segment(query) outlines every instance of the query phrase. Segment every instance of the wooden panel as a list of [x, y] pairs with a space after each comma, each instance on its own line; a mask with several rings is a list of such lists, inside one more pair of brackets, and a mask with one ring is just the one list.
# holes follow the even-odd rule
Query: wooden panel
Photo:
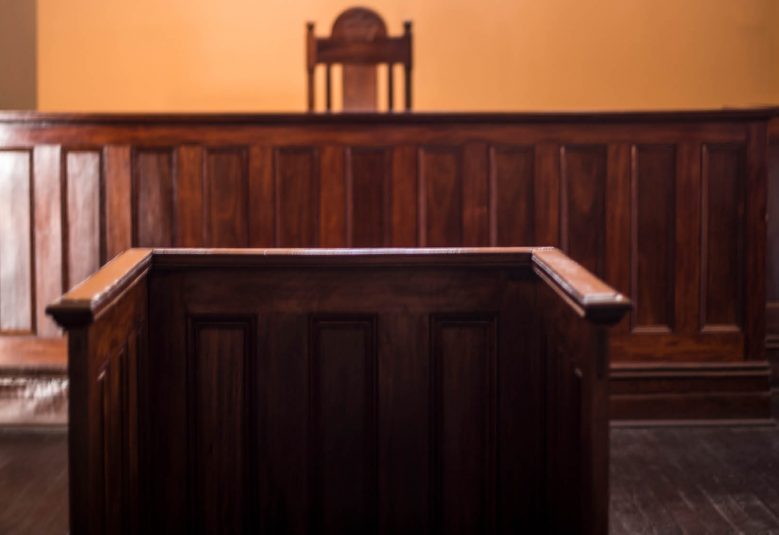
[[720, 329], [739, 330], [742, 321], [743, 261], [744, 209], [744, 153], [742, 145], [704, 145], [702, 157], [702, 225], [701, 278], [701, 327], [705, 330]]
[[[768, 145], [768, 199], [767, 204], [768, 218], [767, 241], [768, 246], [767, 259], [767, 265], [766, 294], [769, 301], [779, 301], [779, 140]], [[774, 331], [779, 336], [779, 324]]]
[[676, 169], [675, 147], [671, 145], [640, 145], [632, 147], [632, 213], [631, 294], [635, 300], [635, 308], [632, 318], [634, 332], [669, 332], [674, 330], [675, 267]]
[[127, 145], [111, 145], [104, 148], [105, 166], [105, 260], [109, 260], [132, 246], [131, 173], [131, 147]]
[[172, 237], [174, 244], [179, 247], [201, 247], [206, 245], [204, 218], [204, 183], [203, 148], [199, 146], [184, 145], [177, 148], [175, 159], [177, 166], [177, 175], [175, 181], [175, 226], [176, 235]]
[[474, 316], [457, 317], [436, 315], [431, 318], [432, 362], [432, 473], [434, 522], [439, 531], [445, 533], [489, 533], [495, 526], [496, 434], [496, 366], [497, 328], [494, 318]]
[[534, 157], [536, 164], [534, 191], [535, 221], [534, 230], [536, 245], [551, 246], [559, 247], [561, 242], [561, 174], [560, 163], [561, 151], [559, 145], [550, 143], [540, 143], [536, 145]]
[[320, 203], [319, 242], [322, 247], [348, 247], [351, 234], [351, 218], [349, 212], [351, 205], [346, 173], [345, 169], [346, 149], [340, 146], [328, 145], [321, 148]]
[[33, 312], [32, 219], [31, 209], [32, 181], [31, 154], [26, 150], [1, 150], [0, 155], [0, 333], [17, 333], [33, 331]]
[[289, 147], [276, 149], [274, 161], [275, 165], [275, 179], [276, 247], [309, 247], [318, 245], [319, 206], [319, 160], [318, 151], [311, 147]]
[[248, 247], [248, 175], [246, 151], [241, 148], [214, 148], [206, 150], [206, 158], [204, 184], [205, 198], [206, 243], [211, 247]]
[[[625, 295], [635, 295], [631, 288], [631, 258], [635, 256], [631, 253], [632, 243], [632, 223], [633, 211], [631, 175], [632, 146], [628, 143], [611, 143], [608, 148], [608, 162], [606, 204], [606, 251], [605, 280], [613, 287]], [[612, 332], [623, 334], [630, 332], [632, 318], [630, 314], [626, 319], [613, 328]], [[620, 358], [619, 354], [613, 354], [614, 358]]]
[[[41, 337], [53, 337], [61, 332], [52, 320], [45, 314], [45, 307], [60, 295], [63, 287], [62, 272], [63, 255], [62, 250], [61, 153], [59, 146], [42, 145], [35, 147], [33, 155], [34, 180], [35, 256], [35, 288], [36, 334]], [[0, 245], [0, 251], [7, 250], [4, 245]], [[4, 235], [4, 231], [0, 231], [0, 241]], [[0, 265], [2, 265], [2, 252], [0, 252]], [[0, 199], [6, 198], [4, 194], [0, 194]], [[0, 287], [0, 302], [3, 293]]]
[[491, 146], [490, 151], [490, 246], [508, 246], [535, 245], [534, 220], [534, 152], [532, 147], [502, 146]]
[[250, 426], [251, 402], [252, 361], [256, 346], [251, 318], [216, 318], [196, 317], [191, 320], [192, 353], [189, 357], [189, 450], [190, 461], [189, 470], [191, 499], [190, 504], [190, 532], [205, 533], [239, 533], [249, 530], [252, 496], [251, 488], [255, 475], [250, 459], [254, 433]]
[[463, 198], [462, 171], [460, 149], [456, 147], [425, 147], [420, 149], [419, 162], [419, 245], [433, 247], [461, 246], [463, 238], [463, 223], [462, 214]]
[[490, 245], [490, 215], [491, 211], [490, 196], [490, 186], [488, 157], [488, 147], [486, 143], [478, 141], [469, 141], [464, 144], [462, 151], [463, 170], [462, 174], [463, 188], [463, 245], [469, 247], [483, 247]]
[[169, 148], [138, 148], [133, 155], [133, 197], [134, 201], [133, 228], [133, 245], [141, 247], [169, 247], [175, 244], [174, 238], [175, 234], [174, 223], [175, 219], [174, 190], [175, 163], [173, 150]]
[[99, 268], [104, 255], [102, 239], [104, 235], [102, 168], [102, 156], [100, 151], [88, 150], [69, 150], [64, 153], [65, 168], [63, 176], [64, 180], [65, 204], [63, 229], [65, 237], [67, 259], [65, 285], [65, 291], [85, 279]]
[[584, 146], [566, 146], [561, 149], [561, 222], [562, 248], [575, 260], [600, 277], [604, 274], [605, 256], [605, 201], [607, 161], [606, 147], [601, 145], [588, 145]]
[[347, 152], [348, 157], [347, 170], [347, 198], [351, 216], [349, 220], [350, 236], [350, 245], [356, 247], [379, 247], [389, 245], [391, 239], [389, 218], [391, 213], [390, 180], [391, 173], [389, 153], [386, 148], [360, 147], [350, 147]]
[[418, 152], [414, 146], [406, 145], [394, 146], [392, 157], [392, 190], [391, 194], [392, 204], [392, 247], [410, 247], [418, 245], [419, 228], [418, 177]]
[[249, 148], [249, 221], [250, 247], [273, 247], [275, 233], [274, 226], [274, 191], [273, 168], [273, 152], [270, 146], [254, 145]]
[[377, 531], [377, 412], [376, 319], [372, 317], [313, 316], [310, 325], [310, 401], [312, 457], [310, 464], [312, 483], [312, 518], [311, 531], [319, 533], [368, 533]]

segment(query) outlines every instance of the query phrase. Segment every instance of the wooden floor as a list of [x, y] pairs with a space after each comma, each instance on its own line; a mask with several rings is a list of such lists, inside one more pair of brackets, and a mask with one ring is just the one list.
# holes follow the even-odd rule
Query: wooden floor
[[[751, 534], [779, 533], [779, 426], [766, 427], [729, 427], [613, 429], [611, 433], [612, 453], [611, 480], [611, 532], [615, 534], [740, 533]], [[0, 534], [66, 533], [67, 528], [67, 502], [66, 435], [63, 431], [41, 432], [0, 430]]]

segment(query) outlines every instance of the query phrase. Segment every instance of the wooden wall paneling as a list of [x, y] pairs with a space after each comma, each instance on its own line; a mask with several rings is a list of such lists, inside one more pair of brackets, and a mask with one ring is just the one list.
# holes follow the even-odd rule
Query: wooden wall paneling
[[84, 280], [101, 266], [105, 255], [105, 207], [104, 200], [105, 196], [102, 151], [95, 149], [63, 149], [62, 155], [63, 159], [63, 233], [66, 257], [63, 292]]
[[352, 204], [349, 186], [347, 154], [348, 149], [337, 145], [326, 145], [321, 148], [320, 197], [319, 244], [323, 247], [346, 247], [351, 245]]
[[530, 146], [491, 145], [489, 151], [490, 217], [490, 236], [489, 245], [494, 246], [526, 246], [535, 245], [535, 174], [534, 149]]
[[[631, 224], [634, 207], [631, 194], [631, 145], [627, 143], [613, 143], [608, 146], [608, 159], [606, 205], [606, 255], [605, 280], [616, 289], [625, 295], [632, 295], [630, 267], [631, 251]], [[620, 324], [612, 328], [612, 333], [627, 334], [630, 329], [631, 312]], [[615, 360], [620, 358], [620, 354], [611, 355]]]
[[[702, 152], [702, 144], [694, 140], [685, 140], [677, 145], [677, 176], [675, 197], [677, 206], [675, 219], [676, 239], [675, 255], [676, 260], [675, 289], [675, 325], [677, 334], [686, 337], [696, 337], [701, 329], [700, 316], [701, 267], [702, 197], [702, 178], [701, 174]], [[674, 355], [668, 355], [672, 360]]]
[[[174, 193], [175, 199], [174, 222], [171, 222], [176, 234], [171, 236], [174, 245], [178, 247], [204, 247], [207, 243], [206, 236], [204, 194], [206, 182], [205, 178], [204, 149], [198, 145], [181, 145], [176, 148], [175, 158], [176, 170]], [[235, 217], [241, 217], [238, 212]]]
[[309, 329], [310, 342], [309, 357], [310, 442], [311, 446], [310, 469], [312, 516], [310, 520], [310, 531], [319, 533], [377, 532], [379, 528], [377, 522], [377, 462], [378, 458], [377, 431], [378, 424], [377, 404], [378, 386], [376, 316], [315, 315], [310, 318]]
[[744, 259], [750, 259], [741, 261], [743, 282], [743, 326], [745, 337], [744, 355], [746, 359], [765, 359], [766, 317], [766, 310], [763, 305], [766, 299], [767, 199], [767, 124], [752, 122], [747, 127], [746, 155], [744, 185], [745, 205], [741, 230], [744, 237]]
[[35, 300], [34, 296], [33, 233], [33, 179], [32, 152], [27, 149], [2, 149], [0, 153], [0, 222], [0, 331], [4, 334], [15, 334], [30, 333], [34, 331], [34, 314]]
[[127, 145], [106, 145], [103, 150], [105, 175], [104, 179], [105, 191], [105, 261], [109, 260], [132, 246], [132, 197], [131, 192], [132, 170], [131, 147]]
[[766, 350], [772, 354], [771, 358], [774, 368], [774, 385], [779, 384], [779, 136], [773, 136], [768, 146], [767, 167], [767, 242], [766, 293], [767, 297], [766, 318]]
[[574, 259], [596, 275], [603, 276], [605, 265], [605, 247], [607, 147], [603, 145], [569, 145], [561, 148], [560, 157], [560, 200], [561, 206], [560, 213], [561, 241], [562, 249]]
[[212, 317], [192, 316], [189, 320], [192, 353], [188, 357], [188, 402], [189, 510], [189, 531], [195, 533], [211, 533], [220, 532], [237, 533], [253, 531], [256, 527], [256, 494], [254, 490], [257, 474], [252, 461], [256, 452], [255, 397], [256, 321], [253, 317]]
[[418, 197], [419, 191], [419, 167], [418, 163], [419, 151], [415, 145], [398, 144], [392, 149], [392, 165], [391, 208], [392, 212], [391, 243], [393, 247], [412, 247], [418, 245], [420, 218]]
[[491, 198], [487, 144], [483, 142], [468, 141], [463, 145], [462, 170], [463, 189], [463, 246], [472, 247], [486, 246], [490, 245]]
[[249, 242], [251, 247], [272, 247], [274, 243], [275, 232], [274, 225], [276, 219], [275, 215], [273, 161], [273, 151], [271, 147], [266, 145], [251, 145], [249, 150]]
[[244, 147], [210, 147], [205, 150], [204, 191], [205, 225], [205, 243], [210, 247], [247, 247], [249, 242], [249, 198], [247, 152]]
[[631, 281], [631, 295], [634, 300], [634, 310], [631, 316], [632, 332], [648, 334], [671, 333], [675, 328], [675, 264], [676, 230], [675, 226], [676, 206], [676, 154], [674, 145], [633, 145], [631, 152], [631, 216], [631, 253], [630, 257]]
[[431, 434], [431, 492], [434, 529], [438, 532], [489, 533], [495, 529], [496, 515], [496, 482], [497, 354], [497, 322], [493, 316], [458, 316], [436, 315], [431, 318]]
[[419, 247], [451, 247], [463, 246], [463, 188], [461, 147], [453, 146], [423, 146], [419, 152], [418, 196], [419, 208]]
[[701, 328], [703, 332], [740, 332], [743, 325], [743, 296], [745, 185], [744, 146], [737, 145], [704, 144], [702, 148], [702, 207], [701, 294]]
[[[35, 288], [36, 334], [40, 337], [53, 337], [60, 334], [59, 328], [45, 313], [46, 306], [60, 296], [63, 288], [62, 271], [62, 256], [61, 175], [61, 151], [58, 145], [37, 145], [33, 150], [34, 206], [35, 230], [34, 238], [35, 250]], [[5, 246], [0, 246], [0, 251], [6, 251]], [[2, 262], [2, 252], [0, 252], [0, 265]], [[0, 289], [0, 302], [2, 299], [2, 289]], [[3, 234], [0, 230], [0, 240]]]
[[176, 163], [174, 150], [169, 147], [140, 147], [133, 150], [133, 179], [132, 183], [133, 193], [133, 245], [137, 247], [169, 247], [175, 245], [175, 211], [174, 183], [176, 175]]
[[276, 234], [275, 247], [318, 247], [320, 196], [320, 173], [319, 150], [314, 147], [280, 147], [275, 150], [274, 158]]
[[349, 245], [353, 247], [381, 247], [390, 245], [391, 237], [391, 228], [390, 221], [392, 206], [391, 186], [392, 162], [389, 149], [385, 147], [352, 146], [347, 149], [346, 184], [348, 213], [347, 220]]
[[554, 246], [561, 246], [561, 149], [559, 145], [554, 143], [537, 143], [535, 147], [535, 158], [534, 207], [535, 205], [534, 223], [535, 245]]

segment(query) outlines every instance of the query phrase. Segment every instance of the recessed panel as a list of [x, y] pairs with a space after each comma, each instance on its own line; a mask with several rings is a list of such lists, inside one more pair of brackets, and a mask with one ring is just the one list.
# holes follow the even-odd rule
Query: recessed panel
[[373, 317], [316, 316], [311, 319], [310, 336], [311, 440], [313, 457], [311, 461], [313, 522], [312, 531], [319, 533], [370, 533], [376, 531], [377, 478], [376, 363], [376, 323]]
[[189, 445], [191, 488], [190, 510], [192, 526], [198, 533], [240, 533], [246, 525], [247, 503], [252, 499], [249, 491], [254, 474], [247, 454], [251, 432], [248, 427], [251, 401], [247, 387], [250, 381], [253, 340], [250, 319], [210, 318], [191, 319], [192, 353], [189, 357]]
[[31, 177], [30, 152], [21, 150], [15, 151], [0, 151], [0, 332], [28, 332], [32, 330], [32, 319], [33, 303], [32, 299], [31, 220]]
[[433, 316], [431, 320], [432, 360], [432, 448], [433, 522], [442, 533], [487, 533], [494, 527], [495, 517], [496, 446], [495, 425], [497, 400], [496, 385], [496, 369], [497, 327], [493, 317], [480, 316]]
[[674, 323], [675, 239], [676, 197], [675, 193], [676, 157], [673, 145], [640, 145], [633, 148], [632, 156], [633, 222], [633, 245], [631, 257], [632, 293], [635, 299], [634, 328], [648, 328], [672, 330]]
[[101, 238], [102, 234], [101, 207], [101, 190], [102, 184], [101, 155], [100, 151], [76, 151], [72, 150], [65, 153], [66, 218], [67, 254], [67, 279], [66, 290], [82, 281], [98, 270], [101, 264]]
[[456, 147], [425, 147], [420, 150], [420, 211], [423, 223], [420, 245], [431, 247], [461, 246], [463, 237], [462, 200], [463, 191], [460, 149]]
[[349, 151], [349, 174], [351, 185], [351, 207], [352, 219], [351, 223], [352, 237], [351, 244], [355, 247], [378, 247], [387, 245], [389, 241], [389, 218], [390, 204], [389, 193], [390, 159], [387, 150], [382, 148], [374, 148], [352, 147]]
[[279, 148], [275, 153], [276, 247], [315, 247], [318, 243], [319, 201], [319, 159], [316, 149], [311, 147]]
[[534, 245], [534, 184], [534, 152], [532, 147], [492, 146], [490, 152], [490, 161], [491, 233], [494, 237], [492, 244], [500, 246], [527, 246]]
[[207, 243], [209, 247], [248, 247], [248, 174], [246, 150], [238, 148], [227, 148], [225, 149], [209, 149], [206, 153], [205, 189], [207, 193], [205, 207], [206, 211]]
[[139, 247], [169, 247], [174, 245], [174, 158], [172, 149], [166, 148], [136, 149], [134, 154], [133, 183], [135, 204], [134, 209], [134, 228], [133, 245]]
[[714, 326], [729, 326], [734, 329], [741, 325], [741, 296], [743, 280], [744, 178], [745, 167], [744, 148], [738, 145], [704, 145], [703, 150], [702, 181], [702, 267], [701, 271], [702, 295], [702, 324], [704, 328]]
[[604, 272], [605, 258], [605, 202], [607, 159], [607, 151], [604, 145], [585, 145], [581, 146], [566, 146], [561, 151], [561, 220], [563, 249], [575, 260], [597, 275], [602, 276]]

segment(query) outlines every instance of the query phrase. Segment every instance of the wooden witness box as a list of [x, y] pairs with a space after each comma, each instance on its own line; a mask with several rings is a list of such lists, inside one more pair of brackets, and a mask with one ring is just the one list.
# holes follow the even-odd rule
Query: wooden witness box
[[607, 428], [608, 326], [619, 322], [631, 302], [554, 248], [458, 248], [449, 249], [129, 249], [48, 308], [69, 338], [71, 533], [80, 534], [133, 532], [446, 533], [607, 533], [609, 433]]

